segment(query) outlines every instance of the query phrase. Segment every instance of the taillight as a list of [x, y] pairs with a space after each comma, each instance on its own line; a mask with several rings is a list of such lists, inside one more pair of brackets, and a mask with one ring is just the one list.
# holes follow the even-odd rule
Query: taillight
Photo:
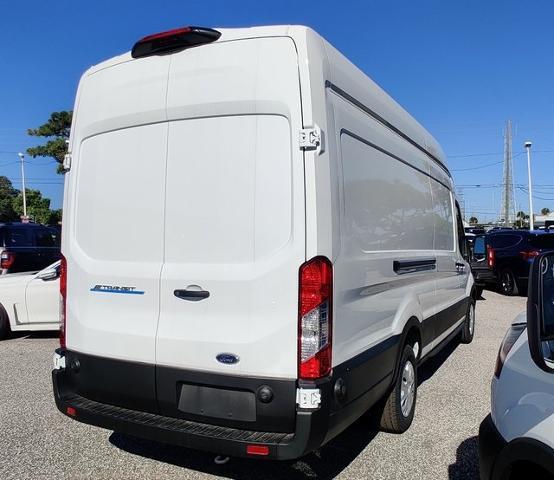
[[15, 260], [16, 254], [13, 252], [3, 251], [0, 255], [0, 268], [3, 269], [10, 269], [13, 264]]
[[487, 264], [490, 269], [494, 268], [496, 258], [495, 257], [495, 251], [489, 244], [487, 247]]
[[540, 251], [535, 250], [532, 250], [528, 251], [521, 251], [520, 253], [521, 257], [525, 260], [532, 260], [539, 255], [540, 255]]
[[65, 258], [62, 254], [61, 258], [60, 269], [60, 303], [59, 307], [60, 323], [60, 346], [65, 349], [66, 345], [66, 303], [67, 281], [67, 263]]
[[171, 30], [146, 36], [140, 40], [133, 46], [131, 54], [133, 58], [137, 58], [180, 50], [209, 43], [215, 41], [221, 36], [221, 32], [208, 28], [190, 26]]
[[510, 327], [505, 336], [500, 347], [497, 357], [496, 361], [494, 374], [496, 378], [499, 378], [507, 356], [510, 351], [526, 327], [526, 324], [515, 324]]
[[331, 346], [332, 324], [332, 264], [326, 257], [316, 257], [301, 266], [299, 274], [299, 331], [298, 374], [300, 379], [316, 379], [327, 375], [331, 370], [332, 351]]
[[252, 444], [254, 445], [247, 445], [246, 450], [247, 454], [252, 455], [265, 456], [269, 455], [269, 447], [264, 445], [258, 445]]

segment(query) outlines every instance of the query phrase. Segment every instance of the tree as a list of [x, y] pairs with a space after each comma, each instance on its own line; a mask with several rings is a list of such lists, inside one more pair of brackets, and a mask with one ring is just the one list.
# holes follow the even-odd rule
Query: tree
[[46, 223], [46, 224], [51, 225], [55, 225], [59, 224], [62, 220], [62, 211], [61, 209], [57, 209], [55, 210], [51, 210], [50, 213], [49, 217]]
[[476, 225], [478, 224], [478, 220], [477, 217], [473, 216], [471, 218], [470, 216], [469, 223], [472, 225]]
[[552, 211], [548, 208], [546, 207], [541, 209], [541, 214], [547, 216], [545, 215], [549, 215], [551, 212]]
[[[43, 198], [40, 190], [26, 189], [26, 193], [27, 215], [35, 222], [44, 224], [49, 223], [50, 217], [52, 213], [50, 209], [50, 199]], [[23, 215], [23, 199], [20, 191], [13, 200], [12, 204], [13, 208], [17, 214], [19, 216]]]
[[45, 144], [28, 148], [27, 153], [34, 158], [38, 156], [43, 157], [49, 157], [53, 158], [59, 163], [57, 167], [57, 173], [63, 173], [63, 168], [62, 164], [67, 150], [67, 145], [66, 141], [69, 139], [72, 117], [72, 111], [62, 111], [58, 112], [53, 112], [47, 122], [36, 129], [28, 129], [27, 133], [32, 136], [50, 138]]
[[516, 226], [517, 224], [518, 228], [522, 228], [524, 225], [526, 219], [529, 219], [529, 217], [526, 213], [522, 211], [518, 211], [516, 214]]
[[11, 182], [8, 178], [4, 176], [0, 176], [0, 222], [4, 222], [13, 221], [17, 220], [17, 214], [13, 207], [13, 201], [16, 197], [18, 193], [18, 190], [14, 188]]

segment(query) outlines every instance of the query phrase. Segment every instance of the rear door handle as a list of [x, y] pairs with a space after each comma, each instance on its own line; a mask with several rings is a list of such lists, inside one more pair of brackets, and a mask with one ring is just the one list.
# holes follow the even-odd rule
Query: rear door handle
[[199, 301], [209, 297], [211, 292], [204, 290], [194, 290], [178, 289], [174, 291], [174, 295], [178, 298], [185, 300], [192, 301]]

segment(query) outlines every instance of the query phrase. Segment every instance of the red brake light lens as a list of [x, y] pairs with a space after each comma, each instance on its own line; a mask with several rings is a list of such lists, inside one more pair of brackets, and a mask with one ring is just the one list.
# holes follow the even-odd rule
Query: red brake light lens
[[487, 247], [487, 264], [490, 269], [494, 268], [495, 262], [495, 251], [489, 244]]
[[60, 333], [60, 346], [65, 349], [66, 346], [66, 304], [67, 282], [67, 263], [65, 258], [62, 254], [60, 266]]
[[260, 445], [247, 445], [246, 450], [247, 454], [252, 455], [265, 456], [269, 455], [269, 448], [268, 446]]
[[13, 252], [12, 252], [5, 251], [0, 254], [0, 268], [3, 269], [7, 269], [11, 268], [15, 260], [16, 256], [17, 255]]
[[146, 36], [138, 41], [133, 47], [131, 54], [133, 58], [139, 58], [159, 54], [171, 52], [205, 44], [215, 41], [221, 36], [220, 32], [210, 28], [189, 26], [175, 29]]
[[532, 250], [528, 251], [524, 251], [520, 252], [520, 254], [524, 260], [532, 260], [539, 255], [540, 255], [540, 251], [535, 250]]
[[332, 331], [332, 279], [333, 275], [331, 262], [326, 257], [317, 257], [300, 266], [299, 287], [299, 370], [298, 374], [300, 379], [316, 379], [325, 376], [331, 371], [332, 361], [331, 337]]
[[191, 27], [182, 27], [184, 28], [179, 28], [153, 34], [146, 36], [139, 40], [139, 42], [143, 42], [155, 40], [169, 37], [176, 36], [187, 33], [191, 32]]

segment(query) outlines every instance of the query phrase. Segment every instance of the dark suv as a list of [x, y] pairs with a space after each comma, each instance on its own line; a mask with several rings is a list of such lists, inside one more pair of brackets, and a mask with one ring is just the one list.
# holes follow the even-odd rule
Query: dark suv
[[498, 287], [499, 291], [505, 295], [516, 295], [520, 293], [525, 294], [527, 290], [527, 284], [530, 266], [537, 255], [543, 251], [554, 250], [554, 232], [546, 231], [511, 230], [494, 230], [485, 235], [476, 236], [473, 242], [471, 261], [471, 267], [477, 288], [482, 288], [486, 286], [493, 286]]
[[38, 271], [55, 262], [60, 258], [60, 234], [56, 229], [33, 223], [0, 223], [0, 274], [31, 271]]

